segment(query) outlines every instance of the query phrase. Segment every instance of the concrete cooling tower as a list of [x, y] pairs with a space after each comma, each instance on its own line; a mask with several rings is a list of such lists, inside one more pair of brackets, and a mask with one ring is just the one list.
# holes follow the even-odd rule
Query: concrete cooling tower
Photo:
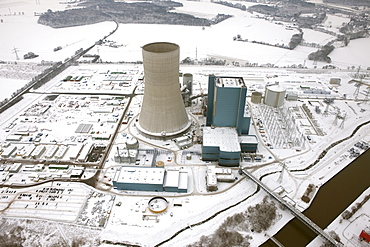
[[142, 48], [144, 71], [145, 85], [143, 102], [137, 126], [138, 130], [144, 134], [154, 137], [165, 137], [178, 135], [185, 131], [189, 128], [191, 123], [186, 112], [180, 91], [179, 78], [179, 46], [172, 43], [159, 42], [161, 43], [151, 43], [146, 45]]

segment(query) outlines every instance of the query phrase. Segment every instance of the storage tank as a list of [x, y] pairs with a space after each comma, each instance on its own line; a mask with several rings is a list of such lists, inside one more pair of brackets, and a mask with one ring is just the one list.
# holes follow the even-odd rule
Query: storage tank
[[262, 99], [262, 93], [258, 92], [253, 92], [251, 98], [251, 102], [257, 104], [261, 103]]
[[279, 85], [274, 85], [266, 88], [264, 102], [267, 105], [275, 107], [279, 107], [283, 106], [284, 102], [285, 94], [286, 94], [286, 90], [283, 86]]
[[128, 137], [130, 138], [127, 138], [125, 143], [128, 150], [129, 149], [138, 149], [139, 147], [139, 143], [137, 139], [133, 137]]
[[191, 123], [185, 109], [181, 94], [179, 80], [179, 47], [177, 44], [162, 42], [146, 44], [142, 49], [145, 82], [144, 97], [138, 123], [136, 125], [138, 129], [142, 134], [153, 137], [164, 137], [178, 135], [185, 131], [189, 128]]

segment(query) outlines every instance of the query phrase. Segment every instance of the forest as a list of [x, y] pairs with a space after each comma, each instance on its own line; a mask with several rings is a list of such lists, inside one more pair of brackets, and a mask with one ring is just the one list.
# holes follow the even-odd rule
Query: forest
[[116, 21], [120, 23], [162, 24], [184, 25], [197, 26], [210, 26], [231, 17], [227, 15], [218, 15], [212, 21], [204, 18], [198, 18], [188, 14], [170, 12], [173, 8], [183, 6], [179, 3], [170, 1], [160, 2], [136, 2], [132, 3], [120, 2], [115, 2], [112, 0], [98, 1], [91, 0], [79, 5], [81, 8], [72, 9], [61, 11], [55, 11], [49, 10], [41, 15], [38, 20], [38, 23], [56, 28], [86, 25], [107, 21]]

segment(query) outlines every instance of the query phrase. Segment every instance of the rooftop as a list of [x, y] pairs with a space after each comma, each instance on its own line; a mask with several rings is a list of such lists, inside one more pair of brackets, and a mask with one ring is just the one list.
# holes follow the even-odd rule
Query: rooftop
[[244, 81], [242, 77], [216, 77], [216, 86], [219, 87], [245, 87], [245, 85]]
[[148, 184], [163, 184], [165, 171], [163, 168], [146, 168], [126, 167], [122, 167], [122, 169], [116, 177], [116, 181], [120, 183], [127, 183]]
[[203, 146], [208, 146], [219, 147], [221, 151], [232, 152], [239, 152], [241, 151], [237, 133], [235, 128], [229, 127], [204, 127], [203, 130]]

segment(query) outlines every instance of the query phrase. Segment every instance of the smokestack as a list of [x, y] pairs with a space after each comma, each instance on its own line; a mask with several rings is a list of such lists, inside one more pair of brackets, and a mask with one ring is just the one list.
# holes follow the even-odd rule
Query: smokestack
[[179, 82], [179, 47], [177, 44], [162, 42], [146, 44], [142, 49], [145, 81], [144, 97], [137, 127], [139, 131], [150, 136], [157, 137], [175, 136], [187, 130], [191, 126], [182, 99]]

